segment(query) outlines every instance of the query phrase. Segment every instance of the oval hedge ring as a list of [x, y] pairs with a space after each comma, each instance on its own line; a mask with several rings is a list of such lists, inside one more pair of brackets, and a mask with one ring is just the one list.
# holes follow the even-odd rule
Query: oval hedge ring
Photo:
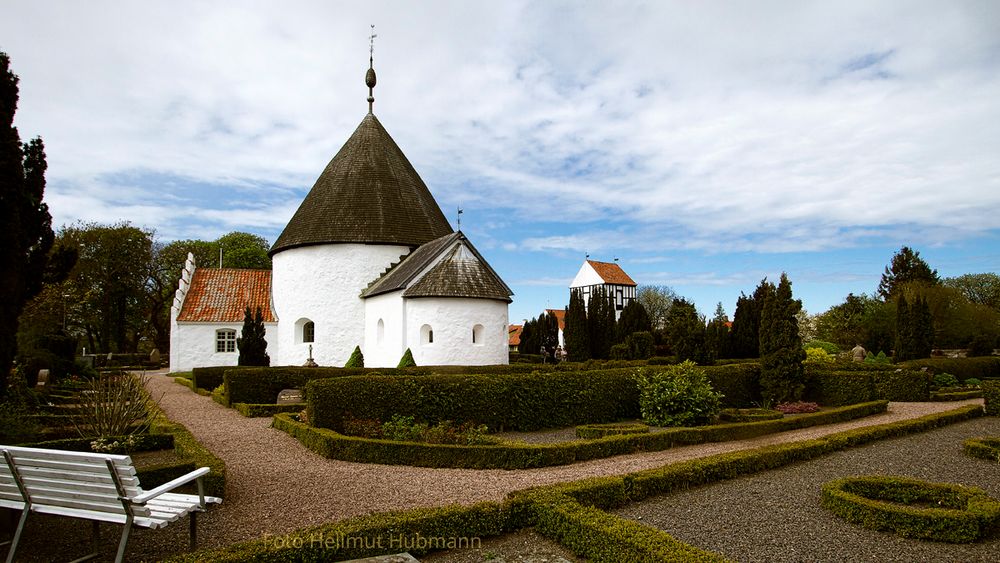
[[901, 477], [868, 476], [843, 478], [826, 483], [822, 488], [822, 506], [841, 518], [869, 529], [892, 532], [904, 537], [952, 543], [971, 543], [983, 537], [1000, 521], [1000, 503], [988, 496], [980, 489], [951, 484], [927, 482]]
[[963, 450], [966, 455], [987, 460], [1000, 462], [1000, 438], [996, 437], [981, 437], [977, 438], [972, 438], [968, 439], [963, 442]]

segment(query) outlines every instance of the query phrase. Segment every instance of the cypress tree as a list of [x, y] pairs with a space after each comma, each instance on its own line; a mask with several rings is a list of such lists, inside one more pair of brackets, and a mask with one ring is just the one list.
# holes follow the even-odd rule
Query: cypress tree
[[752, 296], [741, 295], [737, 302], [737, 307], [734, 314], [731, 337], [731, 357], [736, 358], [754, 358], [759, 357], [761, 353], [759, 348], [761, 317], [764, 299], [769, 287], [773, 287], [766, 278], [759, 283]]
[[591, 294], [587, 315], [590, 339], [591, 357], [595, 359], [609, 359], [611, 347], [614, 343], [616, 326], [614, 306], [610, 298], [602, 287], [597, 287]]
[[537, 322], [537, 318], [533, 318], [524, 322], [521, 333], [520, 342], [518, 347], [520, 354], [540, 354], [540, 344], [538, 336], [536, 332]]
[[912, 351], [913, 339], [913, 324], [911, 318], [911, 310], [905, 295], [901, 294], [896, 298], [896, 331], [894, 361], [899, 362], [914, 359], [914, 352]]
[[568, 361], [580, 362], [590, 359], [590, 343], [587, 314], [582, 297], [579, 291], [573, 290], [570, 295], [570, 301], [565, 314], [564, 342], [566, 347]]
[[730, 330], [727, 324], [729, 321], [721, 302], [717, 306], [715, 315], [706, 328], [706, 345], [710, 359], [726, 358], [730, 357]]
[[625, 306], [617, 323], [615, 344], [622, 343], [632, 334], [638, 332], [652, 332], [652, 326], [651, 321], [644, 306], [637, 300], [632, 300]]
[[540, 345], [545, 348], [551, 358], [555, 358], [555, 351], [559, 344], [558, 335], [558, 320], [555, 314], [551, 314], [547, 312], [543, 312], [540, 316], [537, 325], [537, 330], [539, 334]]
[[708, 360], [704, 319], [697, 311], [695, 305], [682, 298], [674, 299], [668, 318], [666, 330], [669, 343], [674, 354], [679, 362], [690, 360], [700, 364], [706, 364]]
[[797, 313], [801, 310], [801, 301], [793, 298], [791, 284], [784, 272], [777, 287], [767, 283], [762, 292], [763, 304], [760, 329], [761, 379], [762, 394], [765, 400], [779, 403], [800, 400], [804, 389], [804, 372], [802, 364], [805, 355], [798, 329]]
[[6, 394], [7, 386], [6, 382], [16, 351], [16, 337], [19, 317], [26, 303], [42, 290], [43, 275], [48, 282], [58, 283], [64, 279], [75, 261], [75, 253], [69, 261], [64, 253], [62, 258], [65, 263], [57, 272], [50, 268], [49, 255], [54, 239], [47, 205], [43, 201], [45, 182], [44, 175], [47, 167], [43, 143], [39, 137], [22, 146], [17, 129], [13, 125], [19, 94], [18, 77], [10, 71], [10, 59], [6, 53], [0, 52], [0, 224], [4, 228], [0, 241], [0, 287], [4, 290], [0, 301], [0, 398]]
[[237, 347], [239, 351], [238, 366], [269, 366], [270, 358], [266, 351], [267, 345], [265, 337], [266, 330], [264, 326], [261, 307], [257, 307], [255, 315], [251, 311], [249, 305], [245, 309], [244, 322], [240, 338], [237, 338]]

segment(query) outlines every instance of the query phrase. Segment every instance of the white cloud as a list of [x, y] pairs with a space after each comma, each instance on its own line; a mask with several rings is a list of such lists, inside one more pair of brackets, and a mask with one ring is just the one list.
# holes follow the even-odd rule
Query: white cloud
[[[517, 247], [537, 252], [602, 251], [613, 249], [782, 252], [850, 247], [874, 239], [917, 239], [933, 245], [1000, 227], [1000, 77], [1000, 12], [990, 2], [830, 3], [491, 3], [442, 2], [358, 4], [300, 1], [287, 3], [19, 3], [8, 6], [0, 32], [22, 82], [18, 123], [23, 137], [43, 134], [49, 153], [49, 200], [57, 222], [127, 218], [175, 235], [249, 226], [276, 232], [366, 111], [364, 80], [369, 22], [378, 24], [376, 112], [445, 207], [461, 202], [468, 209], [503, 209], [516, 225], [544, 221], [564, 224], [557, 234], [483, 229], [484, 246]], [[175, 200], [109, 184], [108, 177], [142, 172], [221, 187]]]

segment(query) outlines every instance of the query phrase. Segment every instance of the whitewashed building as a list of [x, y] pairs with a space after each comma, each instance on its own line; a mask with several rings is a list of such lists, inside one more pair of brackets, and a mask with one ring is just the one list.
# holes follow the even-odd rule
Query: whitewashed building
[[[508, 360], [508, 308], [512, 292], [462, 232], [453, 230], [422, 179], [372, 112], [375, 72], [370, 68], [365, 80], [369, 88], [369, 113], [322, 173], [271, 249], [272, 269], [267, 280], [267, 341], [272, 365], [302, 365], [311, 355], [319, 365], [342, 366], [357, 345], [361, 347], [367, 367], [394, 367], [409, 347], [417, 365], [478, 365], [505, 364]], [[206, 269], [192, 268], [188, 283], [182, 279], [172, 319], [171, 372], [198, 366], [236, 364], [236, 355], [201, 343], [225, 327], [208, 316], [190, 314], [185, 284], [196, 285]], [[262, 301], [259, 286], [256, 291], [228, 292], [233, 299]], [[242, 313], [245, 304], [233, 303]]]
[[629, 275], [625, 273], [618, 263], [601, 262], [587, 259], [583, 264], [570, 285], [570, 292], [577, 291], [582, 295], [585, 306], [589, 305], [591, 294], [598, 288], [602, 288], [607, 296], [612, 300], [616, 313], [616, 320], [620, 317], [625, 306], [636, 298], [636, 284]]

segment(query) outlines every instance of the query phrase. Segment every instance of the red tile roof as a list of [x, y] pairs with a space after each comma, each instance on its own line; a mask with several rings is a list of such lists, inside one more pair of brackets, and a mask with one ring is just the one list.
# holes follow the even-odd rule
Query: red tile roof
[[565, 309], [546, 309], [546, 314], [553, 315], [557, 318], [559, 330], [565, 330]]
[[270, 307], [271, 279], [271, 270], [227, 269], [214, 269], [206, 268], [195, 270], [191, 285], [185, 298], [177, 320], [192, 322], [242, 322], [244, 318], [244, 308], [249, 305], [254, 312], [259, 305], [262, 309], [264, 322], [277, 322]]
[[617, 263], [610, 263], [587, 260], [588, 263], [606, 283], [611, 284], [634, 286], [637, 285], [621, 268]]
[[509, 346], [518, 346], [520, 343], [521, 334], [523, 329], [523, 325], [513, 325], [509, 325], [508, 335], [509, 337]]

